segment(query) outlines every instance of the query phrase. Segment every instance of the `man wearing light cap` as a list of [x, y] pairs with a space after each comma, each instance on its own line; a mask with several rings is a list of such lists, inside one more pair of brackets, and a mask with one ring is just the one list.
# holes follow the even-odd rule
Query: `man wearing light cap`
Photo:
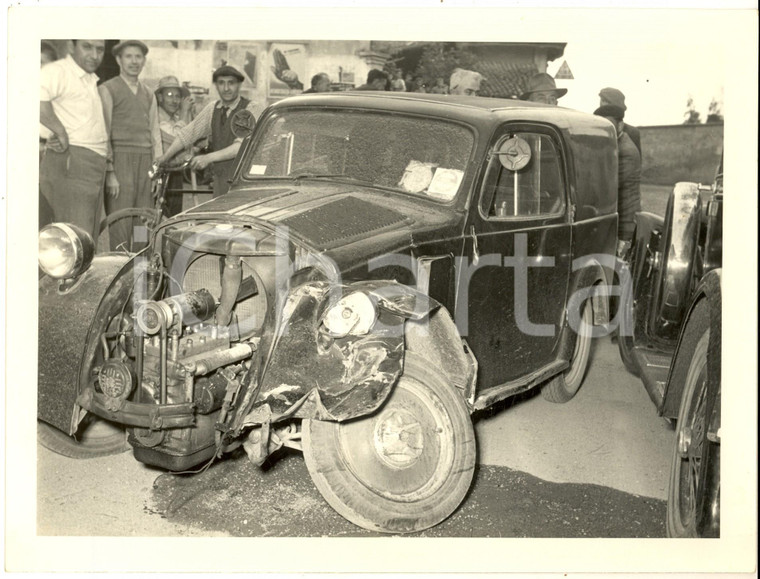
[[191, 168], [202, 170], [209, 166], [213, 166], [214, 184], [214, 198], [224, 194], [229, 190], [229, 181], [234, 170], [234, 161], [243, 138], [252, 130], [261, 107], [257, 107], [250, 100], [240, 96], [240, 89], [244, 76], [232, 66], [224, 65], [214, 71], [212, 78], [220, 99], [207, 105], [190, 124], [179, 132], [176, 139], [158, 161], [163, 164], [167, 162], [183, 149], [188, 148], [201, 139], [206, 138], [210, 140], [209, 153], [192, 157]]
[[[627, 109], [625, 102], [625, 96], [620, 90], [610, 87], [602, 88], [599, 94], [600, 100], [600, 106], [611, 105], [619, 107], [624, 113]], [[623, 122], [623, 131], [628, 135], [641, 155], [641, 145], [639, 129]]]
[[554, 79], [547, 73], [537, 73], [528, 80], [528, 86], [525, 92], [520, 96], [520, 100], [523, 100], [556, 106], [559, 99], [567, 93], [567, 89], [563, 88], [557, 88]]
[[621, 107], [613, 105], [604, 105], [593, 111], [595, 115], [604, 117], [614, 125], [617, 135], [618, 161], [618, 234], [617, 255], [622, 258], [627, 252], [631, 244], [635, 227], [634, 215], [641, 210], [640, 199], [641, 158], [639, 153], [629, 136], [623, 130], [623, 118], [624, 112]]
[[[173, 76], [167, 76], [160, 79], [155, 93], [158, 106], [158, 121], [160, 130], [162, 149], [167, 151], [179, 132], [191, 122], [192, 118], [193, 98], [186, 89], [183, 90], [177, 78]], [[182, 210], [182, 194], [173, 193], [166, 196], [165, 203], [165, 212], [166, 216], [173, 216]], [[182, 190], [183, 186], [183, 179], [181, 173], [175, 172], [170, 174], [167, 190], [172, 191]]]
[[[148, 47], [140, 40], [124, 40], [113, 47], [112, 52], [120, 68], [120, 75], [102, 84], [99, 89], [113, 154], [107, 165], [105, 207], [107, 215], [128, 207], [148, 207], [152, 205], [150, 181], [148, 175], [153, 159], [161, 154], [161, 144], [154, 96], [138, 78], [145, 65]], [[131, 247], [133, 223], [118, 223], [109, 229], [111, 250], [116, 250], [121, 246]]]
[[484, 76], [478, 72], [457, 68], [451, 74], [449, 85], [450, 89], [449, 94], [454, 95], [458, 95], [477, 96], [479, 92], [481, 83], [485, 80]]

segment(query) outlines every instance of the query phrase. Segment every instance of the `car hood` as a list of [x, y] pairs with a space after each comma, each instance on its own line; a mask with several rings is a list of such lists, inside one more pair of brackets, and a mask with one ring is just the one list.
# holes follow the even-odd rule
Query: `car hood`
[[367, 254], [358, 247], [368, 245], [368, 253], [396, 251], [438, 238], [445, 238], [458, 234], [464, 215], [452, 207], [442, 205], [430, 200], [396, 192], [338, 184], [320, 182], [303, 182], [292, 187], [263, 186], [233, 189], [225, 195], [198, 206], [186, 212], [187, 216], [211, 216], [250, 217], [266, 221], [280, 228], [287, 228], [315, 249], [337, 255], [347, 252]]

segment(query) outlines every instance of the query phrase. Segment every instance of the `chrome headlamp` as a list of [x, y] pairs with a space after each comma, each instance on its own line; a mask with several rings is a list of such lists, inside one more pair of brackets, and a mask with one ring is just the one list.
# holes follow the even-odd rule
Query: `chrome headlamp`
[[357, 291], [343, 297], [334, 305], [327, 310], [323, 317], [322, 323], [327, 332], [331, 337], [338, 338], [348, 335], [362, 335], [367, 334], [374, 324], [377, 318], [377, 310], [375, 304], [367, 294]]
[[67, 223], [54, 223], [44, 227], [39, 233], [38, 242], [38, 259], [39, 267], [50, 277], [58, 279], [70, 279], [78, 277], [88, 268], [92, 261], [94, 254], [94, 242], [89, 234], [78, 227]]

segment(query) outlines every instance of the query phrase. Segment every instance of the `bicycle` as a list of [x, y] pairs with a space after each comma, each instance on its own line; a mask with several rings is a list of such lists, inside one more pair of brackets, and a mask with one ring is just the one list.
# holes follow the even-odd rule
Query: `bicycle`
[[[118, 210], [106, 216], [100, 223], [98, 240], [97, 241], [97, 251], [108, 251], [110, 247], [109, 232], [113, 227], [128, 224], [131, 234], [128, 242], [120, 244], [117, 249], [124, 250], [130, 253], [135, 253], [144, 247], [150, 234], [165, 217], [164, 213], [167, 190], [171, 174], [182, 172], [189, 166], [189, 158], [179, 164], [171, 166], [160, 166], [154, 162], [148, 174], [151, 181], [151, 193], [153, 201], [153, 207], [131, 207]], [[140, 236], [136, 239], [134, 233], [139, 226], [147, 230], [147, 236]]]

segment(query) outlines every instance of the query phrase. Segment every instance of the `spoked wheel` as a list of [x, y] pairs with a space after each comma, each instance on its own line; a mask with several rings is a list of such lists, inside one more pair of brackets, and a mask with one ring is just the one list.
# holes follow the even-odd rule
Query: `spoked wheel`
[[[719, 536], [719, 497], [720, 445], [707, 439], [710, 405], [707, 375], [707, 361], [709, 338], [709, 321], [707, 317], [708, 312], [705, 307], [702, 312], [695, 310], [683, 338], [679, 356], [683, 353], [688, 364], [677, 424], [677, 437], [671, 467], [667, 511], [667, 534], [671, 537], [690, 537]], [[674, 371], [680, 362], [676, 360]]]
[[82, 422], [76, 436], [72, 437], [58, 429], [38, 419], [37, 437], [39, 443], [46, 448], [58, 454], [71, 458], [84, 459], [117, 454], [127, 451], [130, 447], [127, 442], [125, 429], [89, 414]]
[[541, 390], [543, 397], [550, 402], [559, 403], [567, 402], [574, 397], [583, 382], [590, 358], [592, 336], [591, 332], [593, 320], [593, 308], [591, 300], [586, 300], [581, 318], [581, 326], [578, 330], [573, 356], [570, 363], [570, 367], [563, 373], [556, 376], [547, 384]]
[[389, 398], [375, 415], [344, 423], [303, 420], [303, 446], [306, 465], [317, 487], [325, 499], [339, 514], [360, 527], [378, 532], [403, 533], [419, 531], [436, 525], [453, 513], [467, 493], [474, 473], [476, 446], [472, 422], [461, 395], [444, 378], [439, 371], [412, 354], [406, 353], [404, 372]]
[[113, 250], [121, 250], [133, 253], [145, 247], [146, 241], [134, 240], [134, 234], [135, 228], [145, 228], [151, 232], [158, 224], [161, 217], [156, 215], [156, 211], [148, 208], [125, 208], [111, 213], [102, 220], [99, 229], [100, 236], [97, 241], [97, 251], [110, 251], [111, 247], [110, 239], [112, 234], [119, 235], [122, 239], [130, 239]]

